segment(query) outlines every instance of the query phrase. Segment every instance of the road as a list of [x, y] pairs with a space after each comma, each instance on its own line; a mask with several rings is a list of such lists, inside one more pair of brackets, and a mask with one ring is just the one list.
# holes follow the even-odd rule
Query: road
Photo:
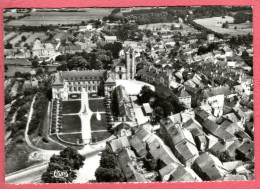
[[[88, 182], [85, 180], [92, 180], [94, 175], [95, 170], [97, 167], [99, 163], [99, 159], [98, 153], [105, 149], [106, 143], [105, 141], [103, 142], [93, 146], [87, 145], [81, 150], [79, 150], [79, 154], [80, 153], [86, 157], [83, 168], [82, 168], [78, 171], [79, 177], [76, 181], [78, 182], [76, 183], [84, 182]], [[27, 184], [34, 183], [40, 180], [42, 173], [46, 170], [48, 163], [48, 161], [43, 162], [45, 163], [38, 164], [16, 172], [6, 175], [6, 183], [13, 184]], [[50, 152], [49, 156], [51, 157], [52, 154]]]

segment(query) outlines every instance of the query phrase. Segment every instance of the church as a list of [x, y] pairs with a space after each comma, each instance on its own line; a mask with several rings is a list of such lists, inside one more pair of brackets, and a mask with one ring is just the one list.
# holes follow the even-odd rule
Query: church
[[136, 70], [136, 69], [135, 50], [129, 47], [127, 48], [122, 50], [119, 54], [120, 57], [119, 61], [112, 70], [112, 72], [114, 76], [115, 79], [125, 79], [123, 80], [133, 79], [135, 78]]

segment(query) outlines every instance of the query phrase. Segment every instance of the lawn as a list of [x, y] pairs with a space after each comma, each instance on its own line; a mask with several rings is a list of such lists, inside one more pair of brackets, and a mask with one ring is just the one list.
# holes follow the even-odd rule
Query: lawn
[[101, 112], [105, 112], [104, 99], [90, 99], [89, 102], [89, 107], [92, 112], [98, 112], [96, 111]]
[[41, 161], [29, 161], [29, 154], [35, 150], [31, 148], [26, 144], [25, 140], [23, 143], [17, 144], [13, 144], [16, 146], [9, 151], [6, 147], [5, 160], [5, 173], [7, 174], [23, 169], [38, 163]]
[[81, 102], [80, 100], [77, 100], [73, 101], [62, 101], [62, 113], [64, 114], [79, 113], [81, 106]]
[[76, 133], [78, 134], [66, 134], [58, 135], [60, 139], [65, 141], [66, 142], [74, 143], [77, 144], [77, 141], [82, 142], [82, 134], [80, 133]]
[[96, 115], [97, 114], [93, 114], [90, 121], [91, 121], [91, 129], [92, 131], [103, 130], [107, 130], [107, 124], [106, 115], [107, 114], [103, 113], [99, 115], [101, 115], [101, 120], [97, 120]]
[[[206, 18], [202, 19], [198, 19], [194, 20], [194, 22], [214, 31], [222, 34], [237, 35], [245, 35], [249, 33], [253, 34], [252, 33], [253, 31], [252, 24], [251, 22], [247, 23], [237, 24], [233, 24], [234, 20], [234, 18], [229, 16], [225, 16], [225, 18], [219, 17]], [[229, 28], [222, 28], [222, 24], [226, 22], [226, 20], [229, 24]], [[237, 27], [237, 29], [233, 29], [236, 27]]]
[[104, 140], [108, 138], [113, 134], [109, 132], [104, 131], [106, 132], [93, 132], [91, 133], [92, 137], [92, 141], [94, 142], [98, 142]]
[[81, 120], [79, 116], [77, 115], [63, 115], [62, 118], [62, 126], [61, 133], [66, 133], [77, 132], [81, 132]]

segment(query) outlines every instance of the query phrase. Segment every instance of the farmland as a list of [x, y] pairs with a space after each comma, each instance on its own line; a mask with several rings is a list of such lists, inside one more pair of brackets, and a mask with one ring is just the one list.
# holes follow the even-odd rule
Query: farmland
[[13, 38], [18, 34], [14, 32], [10, 32], [5, 35], [4, 36], [4, 41], [5, 43], [9, 41], [8, 40], [12, 39]]
[[20, 46], [23, 47], [26, 42], [29, 46], [32, 45], [33, 42], [38, 38], [42, 41], [46, 40], [48, 37], [44, 32], [36, 32], [32, 34], [28, 36], [29, 37], [25, 40], [27, 41], [21, 42]]
[[31, 16], [23, 18], [24, 19], [18, 20], [13, 20], [11, 21], [6, 25], [11, 26], [19, 26], [23, 25], [30, 26], [51, 25], [56, 25], [61, 24], [59, 25], [65, 24], [63, 25], [72, 24], [79, 24], [83, 21], [87, 21], [91, 19], [98, 19], [108, 15], [111, 13], [112, 9], [106, 8], [94, 9], [88, 8], [90, 9], [86, 9], [86, 11], [82, 12], [59, 12], [55, 11], [49, 12], [39, 12], [35, 11], [30, 13]]
[[[249, 33], [251, 33], [252, 35], [253, 30], [253, 26], [251, 22], [244, 23], [240, 24], [235, 24], [233, 23], [234, 21], [233, 17], [227, 16], [224, 17], [226, 18], [218, 17], [206, 18], [202, 19], [198, 19], [194, 20], [194, 22], [214, 31], [223, 34], [227, 34], [235, 36], [238, 35], [245, 35]], [[226, 20], [229, 24], [229, 28], [222, 28], [222, 24], [226, 22]], [[237, 29], [234, 28], [236, 27]]]
[[12, 45], [15, 45], [16, 43], [20, 43], [22, 36], [28, 37], [33, 34], [31, 33], [33, 32], [22, 32], [22, 33], [18, 35], [14, 38], [9, 41]]

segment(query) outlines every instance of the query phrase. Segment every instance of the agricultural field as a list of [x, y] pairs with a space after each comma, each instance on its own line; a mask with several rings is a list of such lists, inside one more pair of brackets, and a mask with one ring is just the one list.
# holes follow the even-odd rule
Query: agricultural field
[[[240, 35], [245, 35], [249, 33], [252, 34], [253, 30], [253, 26], [252, 22], [248, 22], [240, 24], [234, 24], [234, 18], [229, 16], [225, 16], [225, 18], [219, 17], [206, 18], [202, 19], [198, 19], [194, 20], [194, 22], [214, 31], [223, 34], [228, 34], [233, 36]], [[229, 24], [229, 28], [222, 28], [222, 24], [226, 22], [226, 20]], [[237, 29], [234, 28], [237, 27]]]
[[20, 16], [23, 16], [25, 13], [9, 12], [4, 13], [4, 16], [7, 17], [11, 16], [17, 18]]
[[44, 40], [48, 39], [48, 36], [43, 32], [36, 32], [32, 34], [26, 39], [26, 41], [20, 43], [20, 46], [23, 47], [26, 42], [30, 47], [34, 41], [38, 38], [43, 42]]
[[19, 72], [23, 73], [30, 72], [33, 70], [36, 70], [30, 67], [20, 66], [12, 65], [8, 65], [8, 70], [5, 72], [4, 73], [5, 76], [8, 77], [14, 77], [15, 73], [15, 72]]
[[56, 11], [48, 12], [40, 12], [34, 11], [30, 12], [31, 16], [23, 18], [20, 20], [13, 20], [6, 24], [9, 26], [19, 26], [23, 25], [32, 26], [51, 25], [56, 25], [61, 24], [59, 25], [65, 24], [63, 25], [72, 24], [78, 24], [82, 22], [83, 21], [87, 21], [93, 19], [99, 19], [110, 14], [113, 9], [107, 8], [94, 9], [88, 8], [90, 9], [84, 9], [87, 11], [81, 12], [76, 12], [78, 11], [72, 12], [54, 12]]
[[21, 33], [14, 38], [9, 41], [12, 45], [15, 45], [16, 43], [20, 43], [21, 41], [22, 36], [25, 36], [27, 38], [33, 34], [32, 32], [23, 32]]
[[7, 43], [9, 39], [10, 40], [12, 38], [13, 38], [18, 34], [14, 32], [9, 32], [5, 34], [4, 37], [4, 43]]

